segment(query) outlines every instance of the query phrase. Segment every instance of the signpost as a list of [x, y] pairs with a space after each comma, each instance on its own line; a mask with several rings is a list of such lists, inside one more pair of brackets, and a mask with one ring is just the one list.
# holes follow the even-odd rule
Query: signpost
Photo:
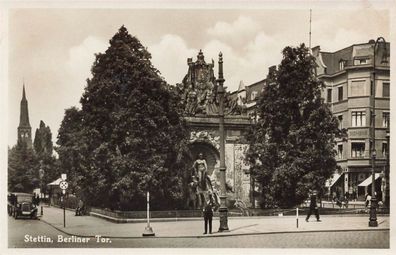
[[59, 184], [60, 189], [62, 190], [63, 198], [63, 216], [64, 228], [66, 227], [65, 212], [65, 198], [66, 190], [68, 187], [68, 183], [64, 180], [66, 180], [66, 174], [62, 174], [61, 177], [62, 180]]
[[150, 210], [149, 205], [149, 200], [150, 196], [148, 191], [147, 194], [147, 226], [146, 226], [144, 231], [142, 235], [143, 236], [155, 236], [155, 232], [154, 234], [152, 227], [150, 226], [149, 213]]

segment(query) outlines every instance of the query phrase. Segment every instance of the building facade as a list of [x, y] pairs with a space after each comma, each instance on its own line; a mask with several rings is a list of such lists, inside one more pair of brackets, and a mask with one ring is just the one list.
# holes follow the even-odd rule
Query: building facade
[[[376, 192], [380, 200], [383, 194], [383, 178], [387, 161], [388, 147], [387, 135], [389, 131], [390, 111], [390, 90], [389, 43], [379, 43], [375, 49], [376, 53], [374, 58], [374, 40], [367, 43], [353, 45], [335, 52], [327, 52], [321, 51], [319, 46], [312, 48], [312, 54], [316, 57], [317, 69], [317, 77], [324, 82], [323, 98], [339, 121], [340, 128], [345, 129], [348, 137], [337, 140], [337, 162], [342, 170], [335, 173], [332, 179], [328, 181], [329, 192], [341, 196], [348, 192], [352, 199], [363, 200], [366, 193], [371, 192], [371, 177], [373, 154], [373, 145], [375, 149]], [[375, 140], [373, 143], [373, 126], [371, 121], [375, 121]], [[375, 116], [371, 114], [374, 108]]]
[[[326, 184], [330, 195], [343, 196], [348, 192], [351, 199], [363, 200], [366, 193], [371, 192], [372, 150], [373, 131], [371, 112], [375, 105], [375, 149], [376, 153], [375, 162], [376, 181], [375, 185], [378, 198], [384, 200], [386, 181], [384, 177], [387, 165], [389, 132], [390, 116], [390, 75], [389, 54], [390, 44], [379, 43], [376, 48], [375, 69], [373, 64], [374, 58], [374, 49], [375, 41], [371, 40], [369, 43], [356, 44], [334, 52], [327, 52], [321, 51], [319, 46], [312, 48], [312, 53], [315, 57], [317, 66], [316, 71], [317, 78], [324, 82], [325, 88], [322, 92], [322, 96], [329, 106], [334, 115], [338, 118], [340, 127], [346, 131], [347, 137], [339, 138], [336, 145], [337, 157], [337, 163], [340, 168]], [[231, 94], [236, 98], [242, 98], [238, 102], [243, 103], [251, 117], [257, 117], [255, 113], [256, 105], [259, 94], [265, 89], [266, 79], [264, 79], [249, 85], [240, 85], [238, 90]], [[375, 103], [372, 96], [375, 83]]]

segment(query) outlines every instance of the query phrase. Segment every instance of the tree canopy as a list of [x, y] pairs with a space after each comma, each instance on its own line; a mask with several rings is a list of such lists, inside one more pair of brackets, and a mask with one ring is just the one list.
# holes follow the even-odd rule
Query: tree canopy
[[144, 209], [146, 191], [150, 191], [154, 208], [165, 208], [179, 203], [183, 198], [182, 172], [185, 168], [181, 159], [186, 146], [184, 139], [187, 135], [183, 120], [179, 114], [178, 100], [177, 96], [152, 65], [150, 54], [137, 38], [130, 35], [123, 25], [110, 41], [110, 45], [106, 51], [97, 55], [91, 70], [94, 77], [87, 80], [87, 85], [81, 99], [82, 109], [71, 108], [66, 111], [58, 136], [58, 151], [62, 167], [72, 171], [71, 175], [75, 176], [76, 184], [92, 205], [117, 209], [129, 210]]
[[49, 126], [46, 126], [44, 122], [41, 119], [40, 124], [38, 129], [36, 129], [35, 136], [33, 144], [35, 152], [38, 156], [52, 156], [53, 150], [52, 138], [52, 134]]
[[38, 161], [36, 156], [32, 148], [25, 143], [19, 143], [8, 150], [8, 190], [15, 192], [26, 192], [31, 193], [34, 188], [38, 187], [39, 183], [38, 166]]
[[42, 121], [40, 121], [40, 127], [36, 130], [33, 145], [33, 149], [24, 142], [20, 142], [8, 151], [8, 190], [13, 191], [26, 192], [31, 193], [36, 188], [41, 188], [41, 192], [46, 192], [47, 188], [46, 184], [53, 181], [59, 174], [56, 159], [53, 155], [52, 133], [49, 127]]
[[250, 145], [247, 157], [251, 167], [251, 172], [256, 180], [260, 183], [262, 189], [261, 198], [263, 207], [292, 207], [302, 202], [307, 197], [309, 190], [316, 190], [321, 191], [326, 181], [336, 169], [335, 150], [335, 138], [342, 133], [338, 128], [338, 121], [332, 114], [327, 104], [323, 100], [320, 94], [325, 85], [315, 77], [315, 60], [303, 43], [298, 48], [286, 47], [283, 51], [283, 58], [278, 68], [272, 68], [267, 77], [266, 85], [258, 101], [258, 121], [253, 126], [248, 138]]

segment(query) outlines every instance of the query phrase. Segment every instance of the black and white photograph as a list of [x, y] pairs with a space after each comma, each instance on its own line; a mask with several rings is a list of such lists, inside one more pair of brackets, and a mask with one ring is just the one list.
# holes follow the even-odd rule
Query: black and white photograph
[[0, 1], [1, 114], [2, 118], [1, 151], [1, 198], [4, 206], [1, 215], [3, 253], [12, 254], [33, 251], [72, 253], [88, 251], [108, 252], [113, 248], [129, 248], [111, 251], [131, 254], [156, 252], [226, 253], [224, 249], [233, 248], [229, 254], [257, 253], [302, 253], [334, 250], [338, 255], [352, 252], [390, 254], [392, 249], [391, 218], [391, 148], [391, 66], [394, 32], [391, 24], [395, 17], [394, 1], [348, 1], [348, 5], [333, 1], [280, 2], [277, 6], [273, 2], [179, 1], [78, 1], [68, 4], [64, 1]]

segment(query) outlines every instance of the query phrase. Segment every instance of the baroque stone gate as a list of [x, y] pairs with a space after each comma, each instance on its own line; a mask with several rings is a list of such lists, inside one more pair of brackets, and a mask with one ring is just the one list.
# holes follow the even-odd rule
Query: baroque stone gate
[[[188, 67], [188, 72], [181, 83], [177, 85], [185, 109], [184, 114], [189, 128], [190, 136], [190, 149], [193, 160], [197, 159], [199, 153], [203, 153], [207, 163], [208, 173], [212, 180], [219, 181], [220, 150], [219, 152], [220, 145], [218, 109], [217, 85], [213, 70], [214, 66], [213, 59], [211, 64], [205, 62], [202, 51], [200, 51], [197, 57], [197, 61], [194, 63], [190, 57], [187, 61]], [[228, 200], [231, 204], [237, 200], [244, 202], [246, 206], [251, 206], [250, 192], [251, 190], [251, 182], [249, 172], [249, 168], [244, 161], [248, 146], [245, 135], [251, 123], [249, 117], [246, 113], [241, 105], [238, 105], [238, 98], [232, 98], [229, 92], [225, 96], [225, 150], [226, 172], [226, 185], [228, 188], [227, 194]]]

